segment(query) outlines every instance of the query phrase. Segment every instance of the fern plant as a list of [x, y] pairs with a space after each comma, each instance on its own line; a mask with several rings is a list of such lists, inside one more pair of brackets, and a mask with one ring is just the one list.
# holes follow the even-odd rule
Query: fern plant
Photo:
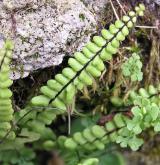
[[[102, 29], [101, 36], [94, 36], [92, 40], [83, 47], [81, 52], [76, 52], [73, 57], [68, 60], [68, 67], [63, 69], [61, 74], [57, 74], [54, 79], [48, 80], [46, 85], [40, 88], [40, 94], [32, 98], [25, 108], [13, 114], [13, 111], [11, 99], [12, 92], [8, 89], [13, 82], [9, 79], [9, 65], [11, 58], [13, 47], [10, 41], [6, 41], [5, 46], [0, 52], [0, 135], [0, 155], [6, 155], [14, 152], [14, 150], [19, 148], [25, 153], [29, 153], [29, 159], [24, 158], [25, 154], [21, 153], [22, 161], [17, 161], [17, 154], [11, 161], [12, 164], [27, 164], [27, 160], [31, 164], [31, 159], [35, 157], [34, 152], [28, 150], [27, 143], [32, 143], [34, 150], [44, 149], [46, 150], [50, 150], [54, 148], [60, 151], [69, 151], [69, 156], [74, 153], [75, 154], [78, 150], [82, 153], [91, 153], [91, 151], [100, 150], [104, 150], [107, 144], [111, 142], [119, 143], [121, 147], [125, 147], [129, 146], [132, 150], [137, 150], [143, 143], [143, 139], [140, 138], [140, 134], [145, 130], [151, 127], [154, 127], [154, 131], [158, 132], [160, 124], [159, 116], [160, 108], [160, 103], [159, 96], [160, 88], [151, 85], [147, 90], [143, 88], [139, 89], [138, 93], [135, 91], [130, 91], [130, 95], [128, 99], [120, 105], [129, 105], [132, 107], [129, 111], [130, 116], [128, 116], [122, 112], [120, 112], [114, 115], [112, 120], [108, 121], [102, 126], [95, 124], [92, 126], [86, 128], [82, 131], [76, 132], [70, 136], [57, 136], [49, 126], [55, 120], [58, 115], [69, 113], [70, 109], [74, 111], [74, 99], [77, 92], [87, 86], [91, 86], [96, 78], [100, 77], [105, 68], [104, 61], [112, 59], [113, 55], [117, 53], [120, 43], [124, 40], [136, 22], [138, 16], [143, 16], [145, 8], [143, 4], [138, 5], [140, 6], [135, 7], [135, 11], [131, 11], [126, 15], [122, 17], [122, 20], [118, 20], [109, 26], [109, 30]], [[140, 61], [136, 68], [131, 73], [128, 63], [133, 63], [140, 60], [137, 56], [133, 55], [124, 65], [122, 69], [125, 76], [131, 76], [131, 80], [141, 80], [142, 77], [135, 74], [142, 74]], [[92, 155], [87, 158], [80, 158], [76, 163], [76, 165], [95, 165], [99, 162], [98, 157]], [[0, 156], [0, 160], [4, 163], [10, 163], [9, 160], [5, 160], [4, 156]], [[67, 165], [75, 165], [75, 161], [70, 161]], [[61, 152], [62, 156], [66, 156], [66, 153]]]

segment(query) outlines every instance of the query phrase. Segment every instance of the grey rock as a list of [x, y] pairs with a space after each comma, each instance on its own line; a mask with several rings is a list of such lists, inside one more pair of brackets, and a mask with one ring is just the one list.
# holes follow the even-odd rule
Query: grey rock
[[0, 34], [5, 38], [10, 38], [14, 39], [15, 47], [13, 57], [13, 61], [11, 66], [13, 71], [11, 75], [11, 79], [17, 79], [25, 77], [30, 73], [38, 69], [44, 69], [42, 68], [58, 65], [62, 62], [63, 58], [66, 54], [72, 55], [76, 50], [80, 50], [83, 45], [90, 39], [90, 35], [95, 32], [97, 24], [97, 18], [96, 13], [99, 13], [106, 4], [106, 0], [91, 0], [89, 1], [85, 0], [84, 2], [80, 0], [20, 0], [4, 0], [1, 2], [0, 0]]

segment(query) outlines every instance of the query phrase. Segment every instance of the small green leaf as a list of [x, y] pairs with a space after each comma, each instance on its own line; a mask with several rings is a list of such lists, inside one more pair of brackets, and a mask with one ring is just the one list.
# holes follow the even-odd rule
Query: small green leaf
[[132, 112], [134, 116], [142, 116], [141, 111], [141, 109], [137, 106], [136, 106], [132, 108], [131, 111]]
[[126, 148], [127, 146], [127, 141], [124, 141], [120, 143], [120, 145], [122, 148]]
[[157, 105], [156, 104], [152, 104], [151, 108], [149, 112], [149, 113], [151, 116], [153, 121], [156, 120], [159, 114], [159, 109]]
[[141, 72], [137, 74], [137, 80], [140, 81], [143, 79], [143, 73]]
[[136, 125], [133, 129], [134, 133], [136, 134], [140, 134], [142, 131], [141, 127], [138, 125]]
[[129, 136], [131, 132], [126, 128], [128, 127], [124, 127], [124, 128], [118, 131], [118, 134], [122, 135], [120, 136], [128, 137]]
[[134, 81], [132, 82], [137, 81], [137, 76], [138, 75], [134, 74], [132, 75], [131, 76], [131, 81]]
[[141, 106], [142, 104], [142, 97], [141, 96], [137, 96], [134, 101], [134, 105], [138, 105]]
[[160, 132], [160, 122], [157, 122], [154, 126], [154, 131], [156, 132]]
[[130, 131], [135, 127], [135, 123], [131, 122], [130, 122], [126, 124], [128, 125], [127, 126], [128, 130], [130, 130]]
[[130, 72], [128, 68], [123, 68], [123, 72], [122, 70], [124, 76], [130, 76]]
[[143, 144], [143, 140], [136, 137], [132, 137], [134, 138], [130, 139], [128, 144], [131, 148], [134, 152], [135, 151], [138, 150], [141, 145]]
[[144, 118], [144, 121], [148, 123], [150, 123], [152, 120], [151, 115], [147, 114]]
[[147, 106], [151, 103], [150, 102], [147, 98], [142, 98], [142, 106], [146, 107]]
[[121, 136], [118, 136], [116, 140], [116, 143], [120, 143], [125, 139]]

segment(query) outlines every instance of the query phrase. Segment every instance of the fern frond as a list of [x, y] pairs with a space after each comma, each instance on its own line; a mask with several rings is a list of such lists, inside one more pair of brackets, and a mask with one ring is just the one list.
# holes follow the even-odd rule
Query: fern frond
[[68, 62], [69, 67], [63, 69], [61, 74], [56, 75], [54, 80], [52, 79], [48, 81], [46, 86], [41, 87], [40, 92], [41, 90], [42, 95], [37, 96], [33, 98], [31, 102], [33, 106], [50, 106], [59, 108], [65, 110], [67, 105], [71, 104], [78, 88], [80, 91], [84, 86], [88, 85], [92, 85], [94, 77], [100, 77], [101, 73], [105, 68], [104, 64], [103, 62], [111, 59], [113, 54], [117, 53], [121, 40], [122, 42], [129, 33], [129, 30], [133, 27], [137, 19], [137, 15], [143, 15], [144, 10], [145, 10], [144, 6], [141, 4], [135, 8], [136, 12], [130, 11], [127, 16], [123, 16], [122, 21], [118, 20], [113, 24], [110, 25], [109, 30], [103, 29], [101, 32], [102, 36], [97, 36], [93, 37], [93, 41], [91, 41], [83, 48], [81, 52], [77, 52], [74, 54], [74, 58], [70, 58]]
[[[10, 69], [9, 65], [12, 57], [13, 45], [13, 44], [11, 41], [7, 40], [4, 45], [4, 46], [0, 51], [0, 138], [3, 138], [6, 134], [6, 133], [10, 128], [11, 130], [11, 125], [10, 121], [12, 121], [13, 117], [13, 111], [11, 99], [12, 93], [10, 89], [8, 88], [12, 85], [12, 81], [9, 77], [10, 73]], [[13, 139], [15, 136], [14, 132], [11, 132], [7, 138], [9, 139]]]
[[[121, 114], [117, 114], [112, 121], [109, 122], [104, 126], [95, 125], [89, 128], [87, 128], [82, 132], [78, 132], [73, 135], [73, 137], [69, 138], [64, 138], [63, 142], [60, 142], [67, 148], [73, 150], [77, 149], [78, 147], [79, 149], [81, 148], [87, 151], [94, 150], [102, 150], [104, 149], [106, 144], [110, 142], [115, 142], [117, 137], [118, 137], [119, 131], [126, 127], [126, 125], [128, 118], [125, 116]], [[61, 141], [61, 137], [60, 136], [60, 141]]]

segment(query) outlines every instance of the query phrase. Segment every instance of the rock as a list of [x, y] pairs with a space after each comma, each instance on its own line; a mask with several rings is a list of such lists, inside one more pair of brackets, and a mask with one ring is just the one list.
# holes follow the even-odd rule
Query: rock
[[[28, 74], [38, 69], [42, 69], [48, 67], [58, 65], [62, 62], [64, 56], [70, 54], [68, 55], [72, 55], [78, 48], [78, 50], [90, 39], [90, 35], [95, 32], [97, 24], [97, 18], [94, 12], [98, 12], [102, 10], [104, 5], [105, 7], [106, 1], [102, 0], [98, 1], [90, 0], [85, 0], [84, 2], [80, 0], [20, 0], [4, 0], [1, 2], [0, 0], [0, 34], [1, 38], [10, 38], [14, 39], [15, 44], [15, 48], [13, 58], [12, 69], [13, 71], [11, 75], [12, 79], [17, 79], [28, 76]], [[98, 9], [98, 3], [101, 6]]]

